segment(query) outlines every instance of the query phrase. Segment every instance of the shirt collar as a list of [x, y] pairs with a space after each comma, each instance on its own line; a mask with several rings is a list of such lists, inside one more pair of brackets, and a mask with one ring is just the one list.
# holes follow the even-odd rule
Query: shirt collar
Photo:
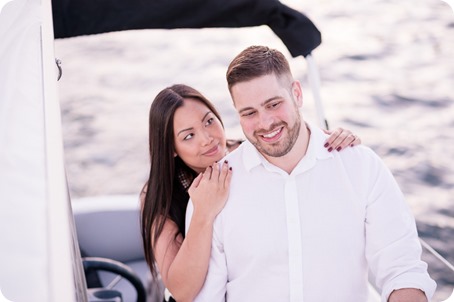
[[249, 173], [253, 168], [258, 166], [264, 162], [268, 162], [267, 161], [247, 139], [242, 145], [244, 146], [243, 153], [243, 162], [244, 166]]
[[311, 132], [308, 149], [305, 157], [312, 157], [319, 160], [323, 159], [332, 158], [333, 154], [327, 151], [327, 150], [324, 146], [326, 138], [327, 140], [328, 135], [323, 132], [320, 128], [312, 124], [313, 123], [305, 123]]
[[[332, 153], [328, 152], [324, 145], [327, 136], [322, 130], [310, 123], [305, 123], [311, 132], [310, 136], [309, 143], [306, 154], [301, 160], [298, 164], [294, 171], [299, 169], [300, 166], [303, 166], [307, 168], [314, 165], [316, 160], [320, 160], [327, 159], [333, 157]], [[242, 144], [244, 145], [243, 156], [243, 163], [246, 170], [250, 172], [254, 168], [260, 165], [267, 167], [274, 166], [268, 162], [264, 156], [247, 140]]]

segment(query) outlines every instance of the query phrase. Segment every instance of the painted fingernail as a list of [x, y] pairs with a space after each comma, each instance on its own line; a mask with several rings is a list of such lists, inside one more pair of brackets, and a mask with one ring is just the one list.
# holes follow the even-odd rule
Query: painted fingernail
[[349, 145], [352, 147], [355, 145], [353, 144]]
[[324, 144], [325, 149], [327, 146], [328, 148], [329, 143], [328, 142]]
[[224, 160], [224, 163], [227, 164], [229, 162], [226, 160]]
[[339, 146], [336, 150], [339, 151], [343, 148]]
[[333, 149], [331, 146], [328, 150], [328, 152], [331, 152]]
[[232, 167], [229, 167], [229, 170], [232, 171]]

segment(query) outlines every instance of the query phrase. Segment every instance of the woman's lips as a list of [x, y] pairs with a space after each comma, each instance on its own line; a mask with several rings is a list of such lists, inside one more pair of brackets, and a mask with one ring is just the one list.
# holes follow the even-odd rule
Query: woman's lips
[[215, 146], [207, 151], [208, 152], [202, 153], [207, 156], [211, 156], [217, 154], [219, 149], [218, 145]]

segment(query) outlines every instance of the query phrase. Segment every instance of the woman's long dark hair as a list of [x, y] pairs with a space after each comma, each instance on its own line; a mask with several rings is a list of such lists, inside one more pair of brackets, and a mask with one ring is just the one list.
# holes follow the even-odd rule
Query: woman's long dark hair
[[145, 257], [153, 276], [157, 275], [156, 261], [153, 244], [157, 241], [162, 231], [166, 219], [170, 219], [177, 224], [179, 232], [175, 234], [175, 239], [178, 234], [185, 235], [185, 216], [186, 208], [189, 198], [187, 191], [183, 186], [178, 175], [182, 173], [192, 178], [197, 174], [183, 162], [179, 156], [175, 156], [174, 130], [173, 125], [175, 111], [184, 104], [184, 99], [190, 98], [198, 100], [209, 108], [222, 123], [220, 116], [212, 103], [196, 90], [186, 85], [178, 84], [162, 90], [155, 98], [151, 106], [149, 116], [149, 136], [150, 170], [149, 178], [142, 191], [141, 231], [144, 248]]

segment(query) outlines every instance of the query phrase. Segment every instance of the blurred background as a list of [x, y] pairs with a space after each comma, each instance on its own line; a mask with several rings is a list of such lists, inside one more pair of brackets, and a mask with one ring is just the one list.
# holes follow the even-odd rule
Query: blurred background
[[[330, 126], [350, 129], [381, 156], [396, 178], [417, 220], [420, 236], [454, 264], [454, 19], [453, 10], [444, 2], [437, 0], [392, 1], [386, 0], [338, 1], [332, 0], [280, 1], [305, 13], [321, 31], [323, 42], [313, 53], [320, 69], [322, 103]], [[148, 176], [148, 109], [155, 95], [162, 89], [175, 83], [185, 83], [197, 88], [215, 103], [223, 118], [229, 138], [243, 137], [225, 82], [225, 71], [232, 58], [247, 46], [254, 44], [266, 45], [281, 50], [289, 59], [295, 77], [302, 82], [305, 93], [303, 114], [307, 120], [316, 122], [315, 107], [310, 88], [307, 82], [305, 61], [303, 57], [292, 58], [284, 45], [267, 26], [250, 28], [222, 29], [136, 30], [56, 40], [55, 47], [56, 55], [62, 62], [63, 76], [58, 84], [61, 101], [67, 174], [72, 198], [103, 195], [126, 194], [138, 194]], [[425, 253], [424, 258], [429, 264], [430, 272], [439, 285], [434, 301], [446, 300], [454, 286], [454, 274], [436, 259]]]

